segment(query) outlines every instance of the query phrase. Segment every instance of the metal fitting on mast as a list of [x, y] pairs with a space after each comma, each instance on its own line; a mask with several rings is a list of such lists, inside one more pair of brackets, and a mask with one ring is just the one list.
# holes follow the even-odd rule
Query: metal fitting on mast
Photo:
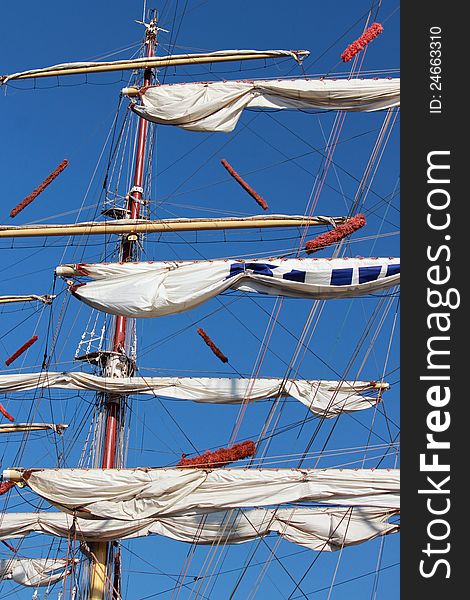
[[156, 42], [159, 30], [164, 32], [169, 33], [169, 30], [158, 27], [158, 17], [156, 13], [155, 16], [149, 23], [142, 21], [137, 20], [134, 22], [141, 24], [146, 28], [146, 32], [145, 43], [149, 43], [151, 41]]

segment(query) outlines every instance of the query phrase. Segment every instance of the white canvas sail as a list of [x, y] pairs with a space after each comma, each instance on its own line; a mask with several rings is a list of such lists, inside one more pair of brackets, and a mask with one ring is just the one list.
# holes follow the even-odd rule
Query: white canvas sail
[[216, 512], [232, 508], [245, 508], [276, 505], [293, 502], [315, 502], [345, 506], [369, 506], [395, 509], [399, 507], [399, 470], [375, 469], [202, 469], [161, 468], [157, 469], [76, 469], [4, 470], [4, 481], [22, 480], [35, 492], [64, 511], [75, 511], [84, 518], [118, 519], [126, 521], [145, 518]]
[[345, 258], [327, 259], [305, 258], [301, 259], [275, 259], [121, 263], [67, 265], [56, 268], [57, 275], [74, 274], [92, 277], [95, 281], [71, 287], [75, 297], [92, 307], [111, 314], [137, 318], [148, 318], [180, 313], [198, 306], [228, 289], [239, 291], [297, 298], [320, 299], [351, 298], [385, 290], [399, 283], [399, 258]]
[[61, 580], [71, 573], [67, 566], [71, 561], [64, 559], [48, 559], [16, 558], [0, 559], [0, 580], [11, 580], [23, 586], [34, 587], [48, 586]]
[[198, 544], [211, 544], [215, 543], [236, 544], [252, 541], [274, 532], [290, 542], [318, 551], [335, 551], [344, 546], [355, 545], [398, 530], [398, 525], [387, 522], [397, 511], [365, 507], [345, 508], [295, 507], [291, 508], [226, 511], [202, 515], [181, 516], [133, 521], [83, 519], [64, 513], [15, 513], [5, 514], [0, 522], [0, 540], [22, 537], [34, 532], [71, 539], [90, 542], [136, 538], [151, 535], [160, 535], [179, 541]]
[[[280, 396], [290, 396], [302, 403], [314, 414], [323, 418], [332, 418], [343, 412], [354, 412], [375, 406], [378, 401], [377, 397], [363, 396], [359, 392], [371, 391], [378, 386], [373, 382], [294, 380], [275, 378], [259, 378], [255, 380], [237, 378], [143, 377], [113, 378], [78, 372], [43, 372], [37, 373], [27, 373], [0, 375], [0, 394], [4, 394], [43, 388], [104, 392], [116, 394], [143, 394], [166, 397], [175, 400], [189, 400], [195, 402], [214, 404], [239, 404], [245, 402], [252, 402]], [[379, 384], [380, 389], [386, 389], [388, 384]]]
[[184, 83], [154, 86], [141, 90], [140, 96], [143, 104], [131, 104], [132, 110], [142, 117], [155, 123], [175, 126], [192, 131], [208, 131], [229, 132], [234, 129], [244, 109], [272, 110], [291, 109], [341, 110], [359, 112], [367, 112], [391, 108], [400, 104], [400, 79], [294, 79], [239, 81], [224, 81]]

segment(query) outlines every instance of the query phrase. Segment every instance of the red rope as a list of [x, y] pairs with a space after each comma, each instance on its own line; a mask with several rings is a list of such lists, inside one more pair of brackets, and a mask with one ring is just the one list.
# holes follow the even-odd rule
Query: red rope
[[222, 159], [220, 162], [234, 179], [247, 191], [249, 195], [253, 197], [258, 204], [265, 210], [269, 209], [266, 201], [237, 173], [225, 159]]
[[3, 404], [0, 403], [0, 413], [8, 419], [9, 421], [14, 422], [14, 417], [8, 413], [6, 409], [4, 408]]
[[212, 351], [222, 362], [227, 363], [228, 359], [218, 347], [214, 343], [204, 330], [204, 329], [198, 327], [197, 332], [202, 338]]
[[309, 254], [324, 248], [336, 242], [337, 242], [361, 228], [366, 224], [366, 220], [364, 214], [358, 214], [330, 231], [326, 232], [307, 242], [305, 248], [306, 253]]
[[13, 354], [5, 361], [5, 365], [9, 366], [12, 363], [31, 346], [37, 341], [38, 337], [36, 335], [32, 337], [25, 343]]
[[188, 459], [183, 455], [177, 466], [180, 467], [197, 467], [201, 468], [214, 467], [221, 467], [225, 465], [247, 457], [254, 456], [257, 447], [253, 441], [245, 441], [228, 448], [223, 448], [213, 451], [206, 451], [202, 454]]
[[350, 44], [342, 54], [341, 58], [343, 62], [348, 62], [357, 54], [368, 44], [379, 35], [383, 32], [383, 26], [378, 23], [373, 23], [359, 38]]
[[4, 540], [1, 540], [4, 545], [10, 550], [14, 553], [17, 553], [18, 551], [18, 549], [14, 547], [10, 544]]
[[0, 495], [2, 495], [9, 491], [10, 489], [16, 485], [16, 483], [12, 481], [8, 481], [0, 483]]
[[68, 160], [64, 159], [48, 177], [28, 196], [19, 203], [16, 207], [12, 209], [10, 213], [10, 217], [13, 218], [33, 201], [54, 179], [66, 168], [68, 164]]

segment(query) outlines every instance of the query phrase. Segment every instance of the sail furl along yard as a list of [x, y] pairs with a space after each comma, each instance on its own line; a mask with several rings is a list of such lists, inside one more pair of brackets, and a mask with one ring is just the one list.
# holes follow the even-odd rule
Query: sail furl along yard
[[400, 102], [400, 79], [280, 79], [276, 80], [229, 81], [185, 83], [153, 86], [139, 90], [126, 87], [122, 93], [131, 96], [138, 94], [142, 102], [131, 104], [131, 109], [141, 117], [158, 124], [171, 125], [193, 131], [218, 132], [229, 132], [233, 131], [244, 109], [263, 110], [306, 110], [310, 109], [364, 112], [389, 109], [398, 106]]
[[399, 509], [399, 469], [229, 469], [166, 468], [140, 469], [9, 469], [3, 471], [4, 482], [12, 481], [25, 484], [37, 494], [65, 512], [69, 511], [84, 518], [133, 520], [152, 517], [210, 513], [233, 508], [243, 508], [278, 505], [295, 502], [316, 502], [344, 506], [364, 506]]
[[271, 509], [258, 508], [249, 510], [225, 511], [199, 515], [165, 517], [128, 521], [115, 519], [97, 520], [85, 519], [65, 513], [38, 512], [34, 513], [11, 513], [4, 515], [0, 523], [0, 541], [24, 537], [32, 533], [38, 533], [88, 542], [138, 538], [150, 535], [159, 535], [183, 542], [204, 545], [216, 543], [237, 544], [253, 541], [274, 532], [285, 540], [315, 551], [336, 551], [345, 546], [356, 545], [380, 536], [398, 532], [398, 524], [388, 522], [390, 518], [397, 515], [397, 510], [366, 507], [343, 508], [307, 507], [292, 507]]
[[56, 268], [57, 275], [64, 276], [74, 272], [95, 279], [91, 282], [70, 286], [75, 297], [92, 307], [111, 314], [137, 318], [151, 318], [180, 313], [194, 308], [229, 289], [238, 291], [296, 298], [319, 299], [351, 298], [388, 289], [399, 284], [399, 258], [313, 259], [274, 259], [263, 259], [163, 262], [81, 264], [76, 267], [67, 265]]
[[315, 415], [324, 418], [332, 418], [344, 412], [354, 412], [375, 406], [380, 400], [380, 396], [364, 396], [360, 393], [375, 390], [382, 392], [390, 387], [384, 382], [294, 380], [282, 378], [243, 378], [173, 377], [129, 377], [121, 378], [103, 377], [83, 372], [49, 372], [0, 375], [0, 394], [9, 394], [16, 392], [39, 389], [58, 389], [103, 392], [114, 394], [143, 394], [169, 398], [175, 400], [227, 405], [246, 403], [278, 397], [291, 397], [299, 401]]

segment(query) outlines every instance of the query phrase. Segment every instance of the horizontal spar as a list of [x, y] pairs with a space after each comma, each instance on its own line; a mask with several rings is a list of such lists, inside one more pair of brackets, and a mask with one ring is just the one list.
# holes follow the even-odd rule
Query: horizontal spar
[[33, 423], [0, 423], [0, 433], [8, 433], [27, 432], [51, 430], [57, 433], [62, 434], [64, 430], [68, 428], [68, 424]]
[[25, 295], [23, 296], [0, 296], [0, 304], [14, 303], [38, 301], [47, 304], [51, 304], [56, 295]]
[[0, 83], [6, 83], [10, 80], [27, 79], [33, 78], [95, 73], [152, 68], [160, 68], [171, 66], [250, 60], [261, 59], [275, 59], [291, 57], [298, 61], [308, 56], [309, 52], [305, 50], [293, 51], [271, 50], [261, 51], [251, 50], [243, 51], [236, 50], [209, 53], [178, 55], [171, 55], [163, 57], [154, 57], [139, 59], [114, 61], [95, 63], [72, 63], [56, 65], [41, 69], [36, 69], [4, 76], [0, 76]]
[[10, 226], [0, 226], [0, 238], [39, 237], [121, 234], [151, 233], [213, 230], [245, 229], [329, 225], [335, 226], [344, 222], [347, 217], [326, 217], [322, 216], [312, 217], [274, 215], [255, 217], [219, 219], [182, 219], [149, 221], [137, 220], [126, 220], [103, 222], [91, 222], [72, 224], [42, 225]]

